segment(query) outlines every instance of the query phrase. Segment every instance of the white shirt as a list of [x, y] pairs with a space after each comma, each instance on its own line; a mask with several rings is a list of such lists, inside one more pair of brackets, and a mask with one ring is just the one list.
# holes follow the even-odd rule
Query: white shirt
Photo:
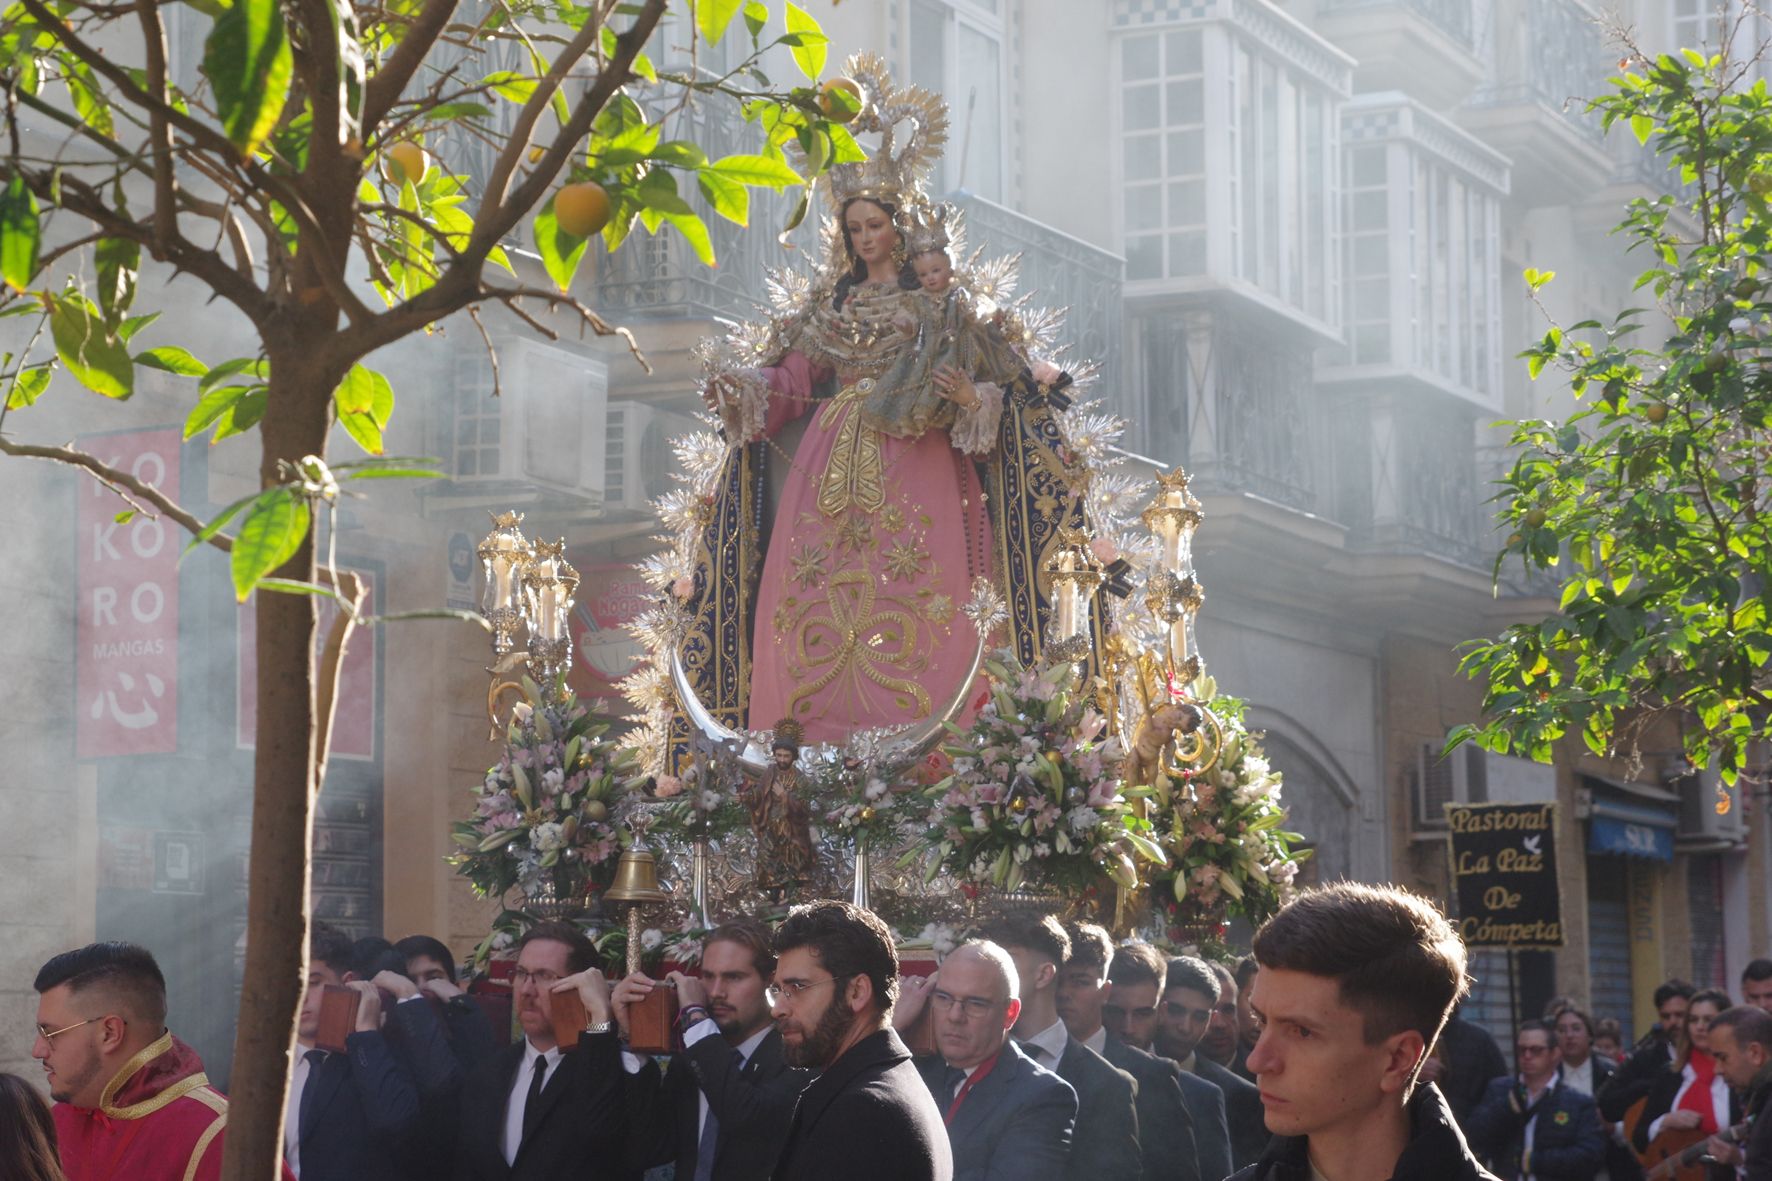
[[[1730, 1112], [1730, 1100], [1728, 1083], [1719, 1070], [1713, 1076], [1711, 1091], [1712, 1107], [1720, 1128], [1727, 1128]], [[1653, 1121], [1648, 1132], [1649, 1139], [1653, 1140], [1662, 1130], [1666, 1115], [1679, 1108], [1681, 1102], [1696, 1079], [1696, 1074], [1689, 1062], [1682, 1070], [1682, 1082], [1667, 1113]]]
[[286, 1100], [284, 1142], [284, 1154], [292, 1174], [300, 1177], [300, 1135], [299, 1118], [301, 1097], [310, 1073], [310, 1065], [305, 1055], [315, 1047], [297, 1042]]
[[1093, 1034], [1082, 1040], [1082, 1044], [1087, 1048], [1105, 1057], [1106, 1032], [1104, 1026], [1098, 1028]]
[[[1036, 1034], [1021, 1039], [1024, 1049], [1036, 1064], [1055, 1073], [1069, 1039], [1064, 1023], [1060, 1020]], [[1038, 1047], [1040, 1054], [1032, 1053], [1032, 1047]]]
[[1579, 1066], [1573, 1066], [1565, 1062], [1561, 1065], [1562, 1080], [1565, 1086], [1591, 1097], [1594, 1093], [1594, 1061], [1591, 1055]]
[[[719, 1035], [717, 1023], [705, 1017], [685, 1031], [683, 1040], [686, 1048], [710, 1036]], [[773, 1027], [766, 1025], [749, 1038], [733, 1047], [740, 1054], [739, 1070], [744, 1067]], [[699, 1096], [698, 1130], [697, 1141], [704, 1130], [709, 1113], [709, 1099], [703, 1091]]]
[[508, 1098], [501, 1145], [507, 1164], [513, 1164], [521, 1144], [525, 1111], [529, 1090], [532, 1085], [536, 1059], [545, 1059], [547, 1064], [543, 1072], [543, 1088], [560, 1064], [562, 1051], [557, 1045], [544, 1054], [526, 1039], [522, 1061], [513, 1079], [511, 1092]]

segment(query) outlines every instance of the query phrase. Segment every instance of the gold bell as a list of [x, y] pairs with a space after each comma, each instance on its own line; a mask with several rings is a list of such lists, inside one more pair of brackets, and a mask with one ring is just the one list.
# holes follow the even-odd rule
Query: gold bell
[[637, 845], [624, 851], [620, 856], [613, 883], [604, 894], [605, 899], [612, 902], [637, 906], [653, 905], [668, 902], [670, 897], [659, 888], [656, 859], [649, 850]]

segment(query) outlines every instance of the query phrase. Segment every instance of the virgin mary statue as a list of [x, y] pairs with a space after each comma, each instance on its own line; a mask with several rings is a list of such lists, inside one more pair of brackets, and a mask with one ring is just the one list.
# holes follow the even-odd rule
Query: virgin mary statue
[[860, 54], [844, 67], [865, 89], [858, 130], [880, 134], [880, 147], [865, 161], [832, 169], [826, 263], [811, 277], [776, 276], [773, 317], [703, 345], [707, 402], [720, 414], [722, 447], [687, 512], [681, 558], [691, 574], [671, 580], [688, 618], [680, 653], [700, 703], [730, 728], [759, 730], [791, 718], [810, 742], [842, 743], [857, 731], [923, 721], [958, 697], [976, 645], [971, 625], [960, 612], [978, 578], [991, 580], [1007, 605], [1013, 645], [1024, 662], [1038, 658], [1048, 609], [1040, 571], [1060, 528], [1081, 526], [1087, 472], [1065, 449], [1053, 412], [1068, 404], [1068, 376], [1035, 356], [1041, 344], [1003, 299], [1003, 272], [976, 272], [957, 259], [957, 221], [945, 208], [931, 209], [921, 187], [946, 138], [946, 104], [920, 88], [894, 89], [879, 58]]

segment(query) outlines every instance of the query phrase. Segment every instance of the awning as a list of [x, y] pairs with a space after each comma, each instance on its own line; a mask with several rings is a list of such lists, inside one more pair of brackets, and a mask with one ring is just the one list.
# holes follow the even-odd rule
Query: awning
[[1593, 854], [1611, 854], [1667, 862], [1674, 860], [1675, 834], [1678, 828], [1677, 794], [1650, 785], [1622, 783], [1593, 776], [1583, 776], [1593, 793], [1589, 813], [1588, 853]]

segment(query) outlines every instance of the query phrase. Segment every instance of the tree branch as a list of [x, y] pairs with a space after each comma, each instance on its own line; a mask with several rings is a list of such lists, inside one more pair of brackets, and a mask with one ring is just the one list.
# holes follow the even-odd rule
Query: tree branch
[[170, 239], [177, 234], [177, 229], [171, 128], [162, 110], [170, 105], [166, 103], [167, 69], [164, 27], [158, 15], [157, 0], [136, 0], [135, 8], [140, 21], [147, 58], [147, 87], [156, 104], [149, 108], [155, 194], [154, 215], [154, 232], [159, 252], [164, 252]]
[[[86, 470], [101, 483], [115, 491], [120, 489], [149, 504], [193, 535], [200, 534], [205, 527], [203, 522], [168, 497], [155, 486], [145, 483], [129, 472], [106, 464], [92, 455], [73, 448], [18, 444], [0, 435], [0, 452], [11, 456], [46, 459]], [[206, 540], [209, 544], [225, 552], [232, 549], [232, 539], [219, 531]]]
[[393, 52], [365, 85], [363, 123], [365, 129], [378, 127], [423, 63], [433, 44], [454, 13], [459, 0], [428, 0]]

